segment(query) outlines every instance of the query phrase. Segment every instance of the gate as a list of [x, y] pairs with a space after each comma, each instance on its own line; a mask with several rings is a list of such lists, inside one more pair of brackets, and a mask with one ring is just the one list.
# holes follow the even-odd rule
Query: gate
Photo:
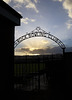
[[42, 89], [46, 89], [47, 88], [46, 85], [47, 84], [46, 75], [45, 70], [46, 72], [45, 67], [45, 63], [44, 56], [26, 56], [18, 57], [19, 56], [15, 57], [14, 62], [14, 89], [17, 90], [30, 91], [37, 90], [38, 91]]

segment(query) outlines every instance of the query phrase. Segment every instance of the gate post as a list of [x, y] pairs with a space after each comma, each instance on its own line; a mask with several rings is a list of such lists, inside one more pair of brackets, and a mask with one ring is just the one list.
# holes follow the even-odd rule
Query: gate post
[[65, 53], [65, 48], [61, 48], [63, 49], [63, 57]]
[[38, 91], [40, 91], [40, 59], [38, 55]]

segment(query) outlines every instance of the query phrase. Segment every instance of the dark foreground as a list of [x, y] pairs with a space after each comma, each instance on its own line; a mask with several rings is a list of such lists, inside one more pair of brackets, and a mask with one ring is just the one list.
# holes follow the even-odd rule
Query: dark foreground
[[55, 60], [47, 61], [45, 64], [45, 69], [46, 67], [45, 71], [46, 75], [48, 81], [46, 89], [42, 90], [40, 89], [29, 91], [25, 91], [21, 89], [17, 89], [7, 93], [6, 96], [14, 99], [14, 98], [18, 99], [16, 98], [20, 98], [20, 100], [21, 100], [21, 98], [25, 100], [48, 100], [49, 98], [53, 98], [53, 99], [57, 98], [57, 100], [59, 99], [63, 99], [68, 98], [68, 99], [70, 98], [71, 100], [72, 96], [72, 53], [70, 54], [66, 54], [62, 60], [61, 59], [59, 60]]
[[26, 92], [20, 91], [22, 92], [18, 91], [16, 92], [18, 93], [13, 94], [13, 97], [20, 98], [27, 100], [47, 100], [52, 98], [53, 99], [58, 99], [56, 100], [68, 98], [69, 100], [69, 98], [72, 99], [72, 90], [71, 92], [72, 88], [66, 88], [68, 87], [65, 88], [52, 88], [48, 90], [39, 91], [35, 92], [37, 91]]

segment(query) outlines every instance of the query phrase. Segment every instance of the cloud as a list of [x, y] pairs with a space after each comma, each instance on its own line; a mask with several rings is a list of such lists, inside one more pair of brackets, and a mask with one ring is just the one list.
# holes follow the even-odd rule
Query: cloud
[[25, 8], [29, 9], [33, 9], [36, 13], [39, 13], [39, 11], [36, 6], [36, 5], [38, 2], [38, 0], [33, 0], [35, 1], [29, 0], [2, 0], [5, 2], [9, 4], [11, 1], [15, 4], [14, 7], [15, 8], [21, 8], [23, 4], [25, 7]]
[[28, 23], [29, 18], [27, 18], [23, 19], [25, 18], [21, 19], [21, 22], [25, 24], [29, 24]]
[[62, 2], [63, 7], [66, 11], [67, 10], [68, 15], [71, 19], [72, 17], [72, 0], [54, 0], [52, 1], [57, 1]]
[[[39, 42], [37, 39], [38, 43], [36, 41], [35, 44], [33, 40], [30, 44], [30, 41], [28, 41], [28, 43], [24, 41], [24, 44], [18, 48], [15, 49], [15, 55], [38, 55], [36, 54], [41, 55], [54, 54], [63, 53], [63, 51], [60, 47], [56, 45], [52, 46], [53, 45], [47, 45], [50, 44], [49, 41], [45, 40], [41, 40], [39, 44]], [[70, 48], [66, 46], [66, 51], [72, 52], [72, 47], [70, 47]], [[71, 42], [70, 40], [69, 44]], [[42, 43], [42, 47], [41, 45]], [[34, 38], [34, 40], [35, 40], [35, 39]], [[40, 45], [40, 43], [41, 43], [41, 44]]]
[[71, 19], [72, 17], [72, 0], [64, 0], [63, 4], [64, 10], [65, 8], [68, 12], [68, 15]]
[[48, 40], [41, 40], [41, 42], [43, 45], [50, 44]]
[[[16, 55], [43, 55], [56, 54], [62, 54], [63, 53], [62, 48], [61, 50], [59, 46], [51, 48], [49, 47], [45, 49], [35, 49], [31, 51], [29, 48], [20, 48], [16, 49], [15, 54]], [[72, 47], [67, 47], [66, 50], [66, 52], [72, 52]]]
[[57, 1], [62, 2], [64, 0], [54, 0], [52, 1]]
[[[15, 54], [19, 55], [19, 54], [23, 55], [27, 55], [25, 54], [30, 55], [38, 55], [36, 54], [41, 55], [48, 53], [52, 52], [50, 51], [52, 47], [53, 49], [53, 46], [51, 46], [51, 42], [46, 39], [40, 38], [33, 38], [35, 39], [31, 38], [33, 39], [29, 39], [26, 41], [24, 41], [24, 44], [22, 41], [22, 45], [18, 48], [14, 49], [16, 50], [15, 53]], [[20, 53], [18, 53], [18, 52], [19, 52]]]
[[23, 6], [18, 3], [12, 7], [15, 8], [21, 8]]
[[51, 45], [52, 43], [51, 41], [47, 41], [49, 40], [44, 38], [44, 37], [34, 37], [36, 38], [31, 38], [26, 41], [22, 42], [22, 46], [20, 47], [25, 47], [30, 49], [32, 51], [35, 49], [42, 49], [43, 47], [43, 49], [47, 48], [47, 46], [53, 47], [53, 45]]
[[28, 8], [30, 8], [34, 9], [36, 13], [40, 13], [39, 12], [35, 4], [36, 3], [34, 3], [30, 0], [28, 0], [26, 3], [25, 7]]
[[16, 4], [16, 7], [19, 7], [19, 5], [23, 5], [24, 4], [25, 8], [27, 8], [27, 9], [33, 9], [37, 13], [40, 11], [37, 9], [36, 4], [37, 3], [37, 0], [34, 0], [34, 2], [32, 2], [32, 0], [13, 0], [14, 3], [17, 3], [20, 4], [17, 6], [17, 4]]
[[34, 0], [35, 3], [38, 3], [38, 0]]
[[23, 48], [19, 48], [15, 50], [18, 52], [26, 52], [24, 51], [29, 52], [29, 48], [25, 48], [27, 47]]
[[12, 0], [2, 0], [5, 2], [9, 4], [11, 1]]
[[30, 19], [31, 22], [35, 22], [37, 20], [33, 19]]
[[20, 3], [25, 3], [23, 2], [27, 0], [12, 0], [17, 3], [17, 2]]
[[[60, 47], [53, 47], [53, 48], [48, 47], [48, 48], [45, 49], [33, 49], [33, 50], [30, 50], [30, 48], [25, 48], [26, 47], [18, 49], [15, 52], [16, 55], [18, 53], [18, 54], [24, 55], [25, 54], [26, 55], [26, 54], [29, 54], [29, 55], [35, 55], [35, 54], [38, 54], [38, 55], [47, 55], [47, 54], [58, 54], [58, 53], [62, 53], [62, 49], [60, 49]], [[17, 53], [16, 52], [17, 52]], [[19, 52], [19, 53], [18, 52]]]
[[68, 29], [71, 29], [72, 27], [72, 20], [68, 20], [66, 23]]
[[28, 17], [21, 19], [21, 22], [25, 24], [28, 24], [30, 22], [35, 22], [37, 20], [33, 19], [29, 19]]

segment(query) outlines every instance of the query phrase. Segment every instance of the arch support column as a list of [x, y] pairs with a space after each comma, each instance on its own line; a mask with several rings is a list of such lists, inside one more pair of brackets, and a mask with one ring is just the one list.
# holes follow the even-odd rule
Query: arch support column
[[65, 48], [61, 48], [63, 49], [63, 56], [65, 53]]

